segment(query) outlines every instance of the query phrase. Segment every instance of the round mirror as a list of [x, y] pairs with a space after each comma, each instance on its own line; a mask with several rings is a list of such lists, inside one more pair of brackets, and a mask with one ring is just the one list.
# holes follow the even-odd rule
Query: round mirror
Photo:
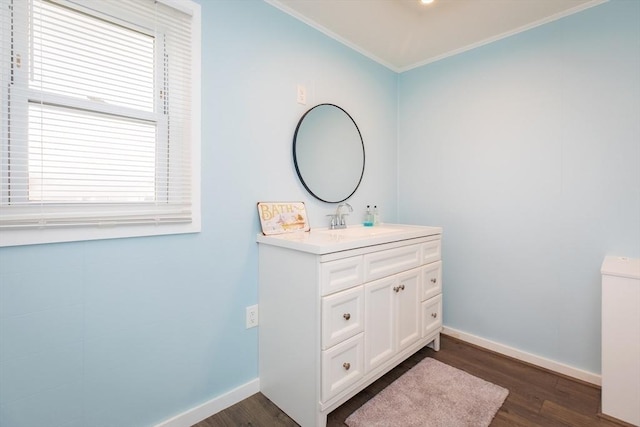
[[311, 195], [322, 201], [332, 203], [342, 202], [355, 193], [362, 179], [364, 172], [365, 159], [364, 144], [359, 130], [354, 120], [344, 109], [332, 104], [319, 104], [306, 112], [299, 121], [293, 138], [293, 158], [297, 174], [303, 185]]

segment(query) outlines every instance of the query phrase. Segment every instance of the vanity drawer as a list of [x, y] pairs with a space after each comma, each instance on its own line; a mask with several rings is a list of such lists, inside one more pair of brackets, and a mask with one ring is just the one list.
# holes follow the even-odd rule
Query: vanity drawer
[[422, 244], [422, 264], [427, 264], [436, 261], [441, 260], [441, 239], [430, 241]]
[[422, 336], [423, 338], [436, 331], [442, 326], [442, 295], [440, 294], [422, 303], [421, 312], [422, 310]]
[[320, 277], [321, 295], [328, 295], [363, 283], [363, 260], [362, 256], [356, 256], [323, 263], [320, 264]]
[[421, 271], [422, 277], [422, 288], [419, 300], [424, 301], [442, 292], [442, 262], [438, 261], [422, 267]]
[[335, 346], [328, 350], [322, 352], [322, 371], [321, 375], [322, 401], [326, 402], [330, 399], [346, 389], [363, 377], [364, 372], [363, 367], [364, 355], [363, 357], [364, 335], [365, 334], [361, 333]]
[[338, 343], [363, 331], [364, 327], [364, 290], [362, 285], [357, 287], [327, 296], [322, 298], [322, 349], [324, 350]]
[[388, 276], [419, 266], [421, 263], [421, 245], [417, 244], [372, 253], [364, 255], [364, 276], [366, 282]]

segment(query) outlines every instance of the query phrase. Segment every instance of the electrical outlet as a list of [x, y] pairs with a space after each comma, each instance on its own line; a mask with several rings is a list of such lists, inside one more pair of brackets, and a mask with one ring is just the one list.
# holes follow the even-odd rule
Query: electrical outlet
[[250, 306], [246, 308], [246, 328], [252, 328], [258, 326], [258, 305], [256, 304], [257, 305]]
[[297, 87], [297, 101], [299, 104], [306, 105], [306, 88], [304, 85], [298, 84]]

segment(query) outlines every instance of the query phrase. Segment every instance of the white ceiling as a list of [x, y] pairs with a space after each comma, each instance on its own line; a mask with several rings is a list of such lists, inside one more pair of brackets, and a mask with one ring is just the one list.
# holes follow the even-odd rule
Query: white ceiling
[[435, 0], [432, 4], [424, 5], [418, 0], [264, 0], [268, 3], [284, 11], [395, 71], [400, 72], [438, 60], [497, 40], [602, 3], [608, 0]]

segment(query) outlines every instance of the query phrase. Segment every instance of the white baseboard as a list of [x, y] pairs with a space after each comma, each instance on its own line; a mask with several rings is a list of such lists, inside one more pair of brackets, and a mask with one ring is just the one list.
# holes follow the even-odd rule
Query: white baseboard
[[594, 385], [601, 386], [601, 375], [586, 371], [567, 365], [511, 347], [445, 326], [441, 333], [489, 350], [541, 367], [554, 372], [586, 382]]
[[260, 391], [260, 385], [259, 378], [255, 379], [236, 388], [224, 394], [175, 416], [156, 425], [155, 427], [190, 427], [199, 422], [235, 404]]

